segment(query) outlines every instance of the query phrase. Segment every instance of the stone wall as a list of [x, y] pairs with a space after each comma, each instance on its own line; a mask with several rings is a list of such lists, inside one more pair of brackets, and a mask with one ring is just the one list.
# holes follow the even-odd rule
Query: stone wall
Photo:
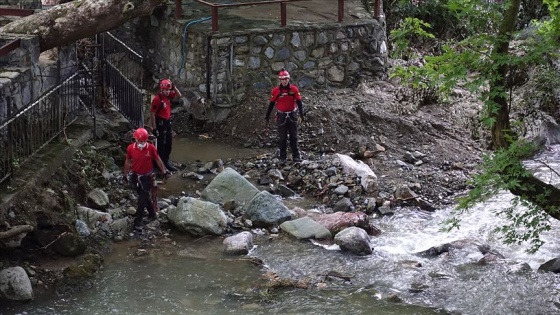
[[0, 56], [0, 122], [5, 121], [9, 114], [17, 111], [29, 105], [47, 91], [53, 87], [61, 80], [76, 72], [77, 68], [75, 46], [73, 45], [68, 46], [48, 52], [40, 53], [39, 41], [38, 37], [25, 35], [13, 34], [2, 34], [0, 37], [0, 47], [20, 37], [20, 47], [12, 51], [4, 56]]
[[293, 82], [303, 89], [310, 88], [324, 88], [332, 86], [350, 86], [358, 82], [359, 77], [363, 75], [382, 77], [386, 71], [386, 46], [385, 23], [383, 18], [362, 19], [359, 23], [348, 25], [336, 23], [324, 23], [320, 25], [306, 25], [279, 27], [272, 29], [254, 29], [216, 32], [212, 33], [196, 27], [188, 28], [185, 21], [152, 16], [129, 23], [119, 30], [118, 36], [129, 42], [147, 59], [145, 66], [159, 78], [169, 77], [192, 98], [210, 98], [217, 107], [232, 107], [239, 103], [251, 89], [270, 89], [273, 85], [278, 84], [277, 74], [282, 67], [290, 71]]
[[39, 0], [0, 0], [0, 6], [4, 6], [16, 8], [29, 9], [36, 9], [41, 7], [41, 1]]

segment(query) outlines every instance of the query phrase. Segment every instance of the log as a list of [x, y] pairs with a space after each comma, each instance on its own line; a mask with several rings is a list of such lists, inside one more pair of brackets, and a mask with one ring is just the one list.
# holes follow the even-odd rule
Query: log
[[5, 33], [27, 34], [39, 36], [41, 52], [101, 33], [115, 28], [134, 18], [150, 15], [157, 6], [164, 4], [166, 0], [76, 0], [71, 2], [58, 5], [44, 11], [19, 19], [0, 28], [0, 34]]
[[29, 225], [18, 225], [20, 226], [15, 226], [10, 229], [9, 230], [0, 232], [0, 239], [3, 239], [10, 238], [17, 235], [24, 233], [28, 233], [34, 230], [33, 226]]

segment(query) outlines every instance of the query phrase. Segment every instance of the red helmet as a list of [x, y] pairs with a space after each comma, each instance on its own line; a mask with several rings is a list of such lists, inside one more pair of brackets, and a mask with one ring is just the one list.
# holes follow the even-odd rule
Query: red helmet
[[144, 142], [148, 140], [148, 133], [146, 129], [143, 128], [139, 128], [134, 131], [133, 137], [137, 140], [141, 142]]
[[162, 79], [160, 83], [160, 90], [171, 90], [173, 88], [173, 84], [172, 84], [171, 80], [167, 79]]
[[281, 70], [279, 73], [279, 79], [289, 79], [290, 77], [290, 76], [289, 72], [285, 70]]

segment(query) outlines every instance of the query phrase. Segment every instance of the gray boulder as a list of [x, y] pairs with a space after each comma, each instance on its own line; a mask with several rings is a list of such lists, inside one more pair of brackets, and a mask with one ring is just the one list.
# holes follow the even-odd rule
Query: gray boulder
[[280, 224], [291, 219], [291, 214], [289, 210], [282, 202], [266, 191], [262, 191], [256, 194], [246, 206], [245, 217], [252, 221], [254, 227], [268, 227]]
[[202, 198], [213, 203], [223, 205], [225, 201], [234, 200], [237, 205], [243, 207], [260, 191], [246, 179], [234, 170], [228, 167], [226, 168], [212, 180], [208, 186], [202, 191]]
[[107, 209], [110, 203], [109, 197], [108, 196], [106, 192], [101, 189], [97, 188], [95, 188], [87, 195], [88, 199], [92, 204], [95, 208], [102, 209]]
[[336, 244], [340, 246], [341, 250], [350, 252], [357, 255], [369, 255], [373, 253], [372, 249], [370, 245], [370, 241], [369, 236], [366, 231], [360, 228], [356, 227], [350, 227], [343, 230], [336, 234], [334, 240]]
[[224, 248], [224, 252], [228, 254], [237, 255], [246, 255], [253, 247], [253, 235], [249, 232], [245, 231], [235, 235], [225, 238], [223, 242]]
[[0, 271], [0, 297], [6, 299], [16, 301], [24, 301], [33, 299], [33, 292], [31, 283], [29, 278], [27, 274], [23, 268], [18, 266], [4, 269], [5, 270]]
[[178, 202], [177, 207], [169, 206], [167, 216], [171, 223], [180, 230], [195, 235], [199, 235], [201, 236], [210, 234], [221, 235], [227, 226], [227, 217], [217, 204], [210, 202], [200, 200], [190, 197], [182, 197]]
[[280, 228], [289, 234], [299, 239], [308, 239], [312, 238], [319, 239], [328, 239], [332, 238], [330, 231], [312, 219], [308, 217], [304, 217], [290, 221], [287, 221], [281, 224]]

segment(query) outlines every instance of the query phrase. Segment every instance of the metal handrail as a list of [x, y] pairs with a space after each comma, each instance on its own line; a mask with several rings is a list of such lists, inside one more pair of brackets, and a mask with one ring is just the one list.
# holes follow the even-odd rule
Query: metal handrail
[[2, 46], [0, 46], [0, 56], [4, 56], [11, 52], [12, 51], [20, 47], [21, 39], [18, 38]]
[[[283, 27], [287, 25], [286, 18], [286, 4], [291, 2], [304, 1], [309, 1], [307, 0], [265, 0], [253, 2], [233, 3], [224, 4], [222, 3], [219, 4], [211, 3], [205, 0], [194, 0], [194, 1], [207, 6], [211, 7], [212, 13], [212, 31], [214, 32], [218, 31], [218, 8], [231, 7], [245, 6], [252, 5], [259, 5], [280, 4], [280, 10], [281, 26]], [[344, 18], [344, 0], [338, 0], [338, 22], [342, 22]], [[176, 0], [176, 18], [180, 18], [182, 14], [181, 0]]]

